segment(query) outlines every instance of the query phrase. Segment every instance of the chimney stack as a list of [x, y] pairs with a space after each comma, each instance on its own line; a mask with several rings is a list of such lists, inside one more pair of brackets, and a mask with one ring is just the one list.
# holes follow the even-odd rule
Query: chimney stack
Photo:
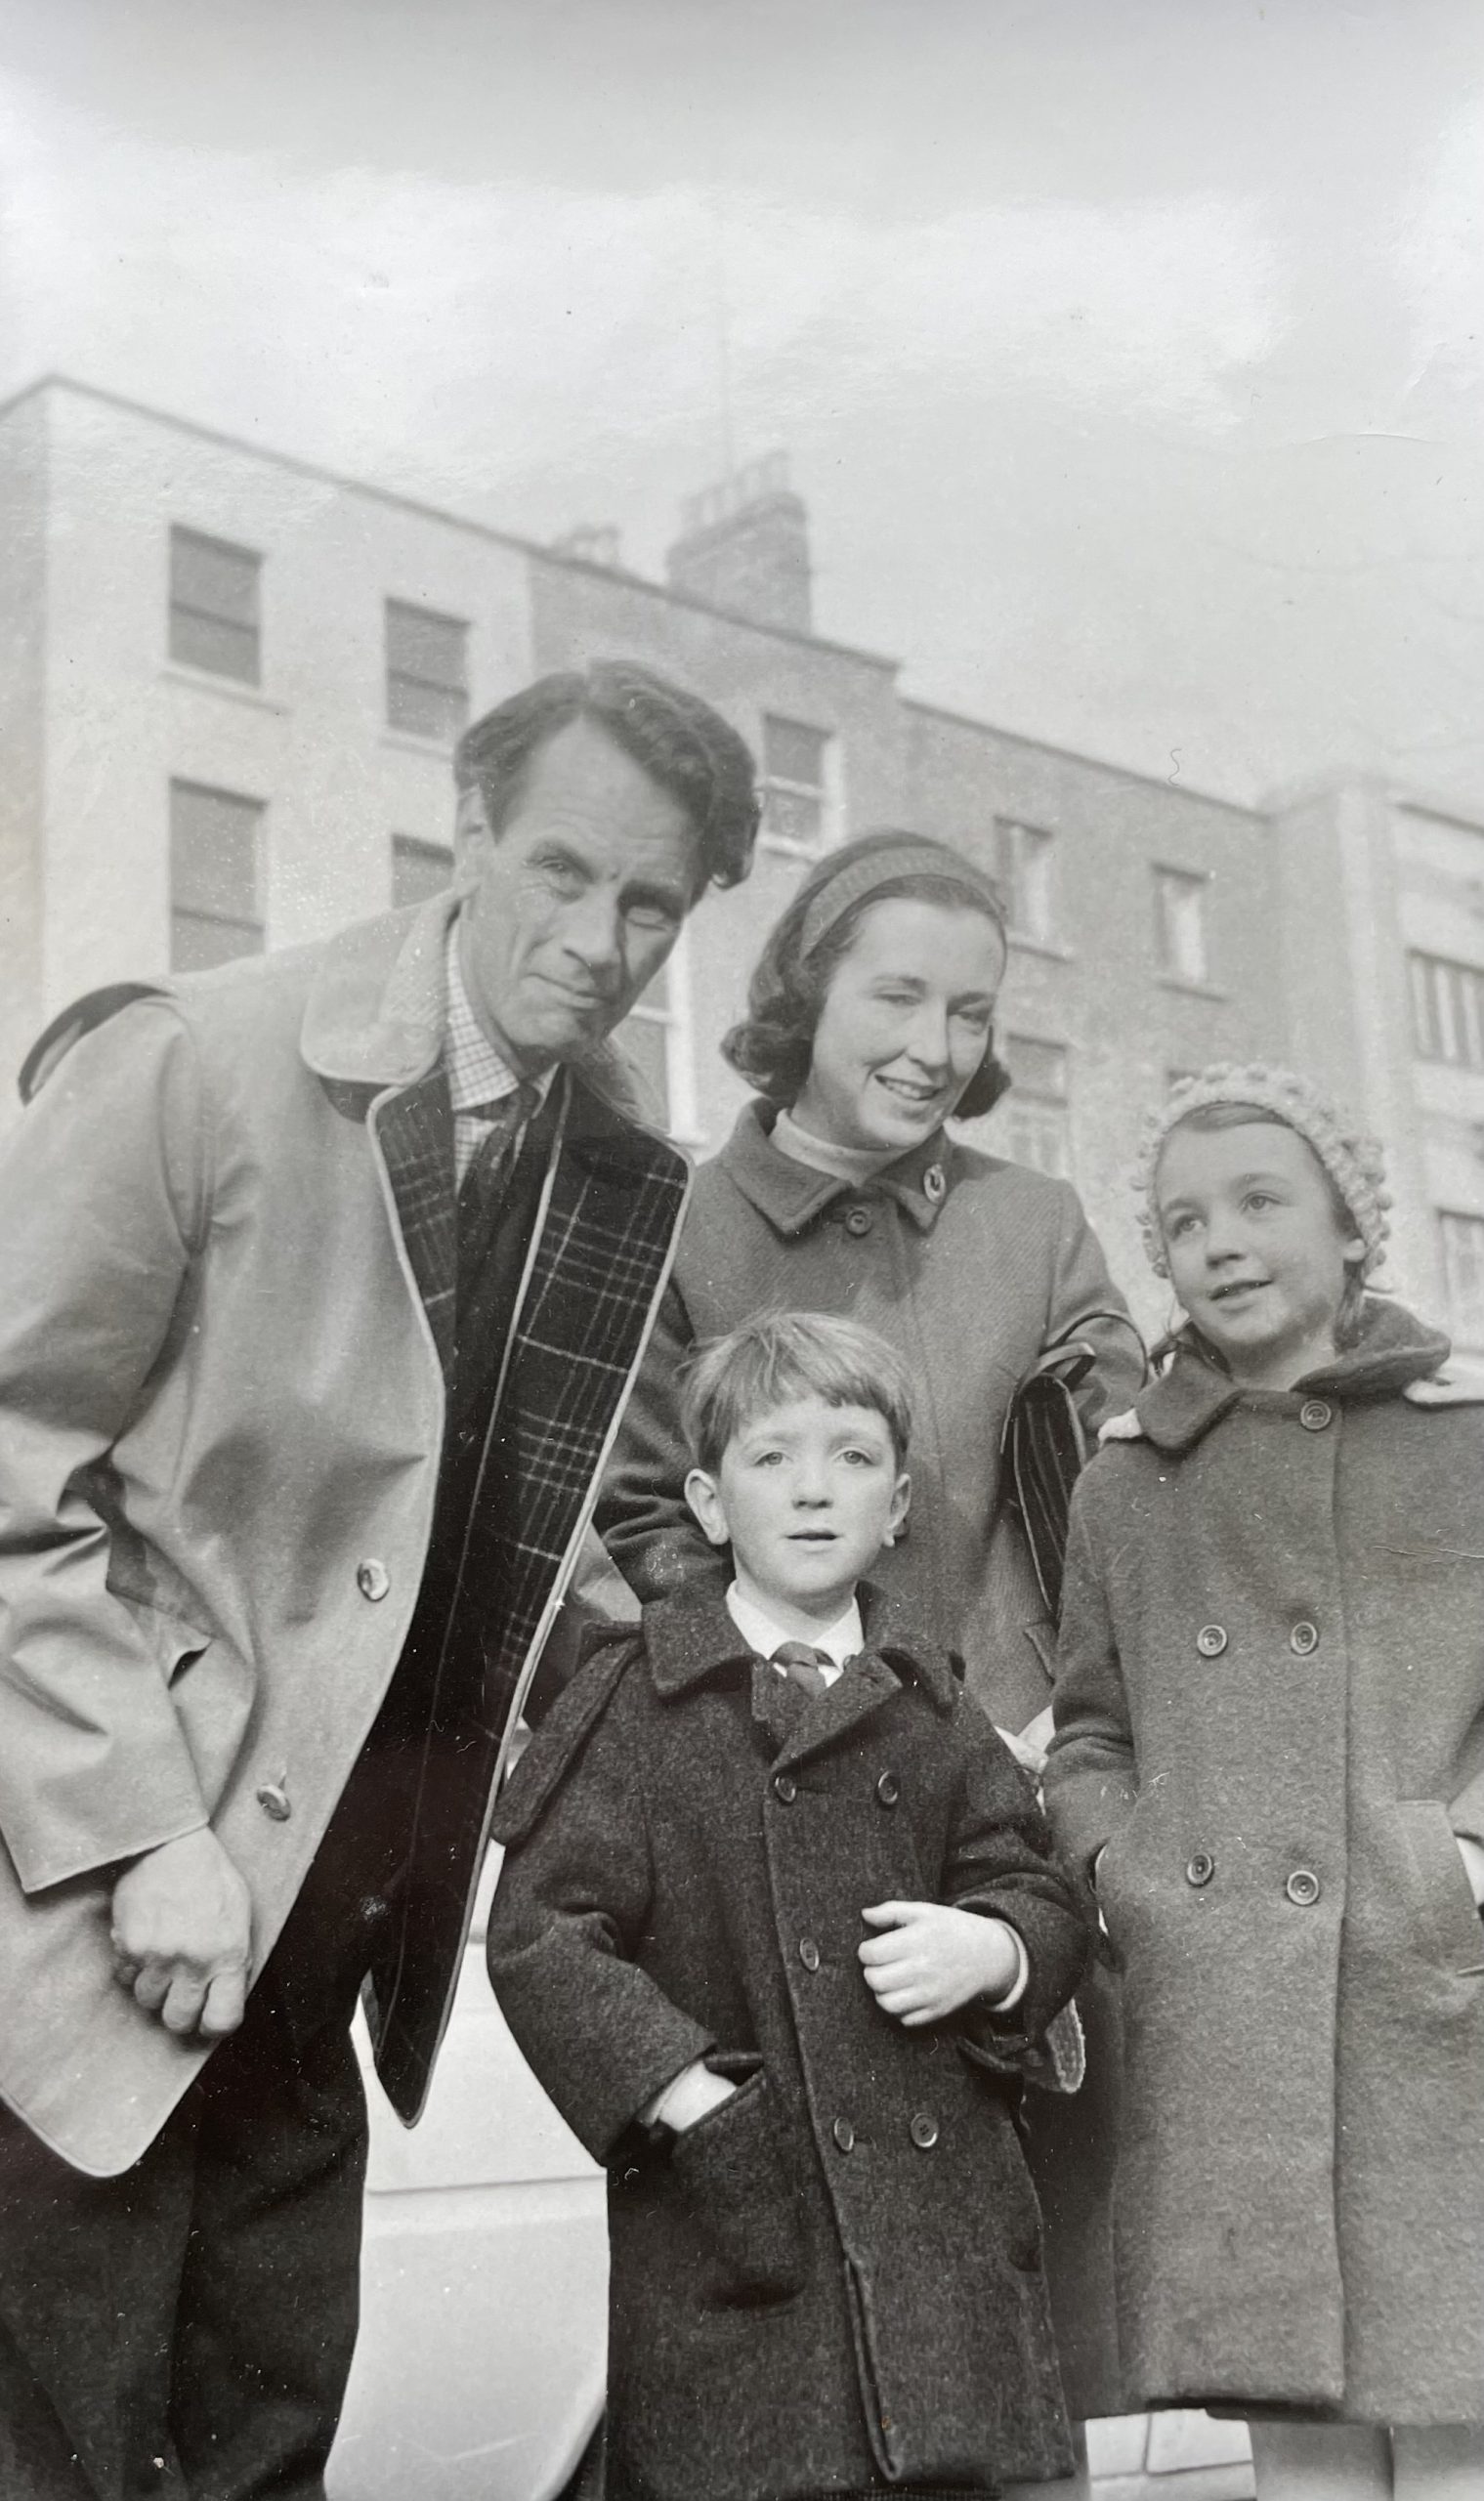
[[811, 574], [805, 504], [789, 487], [786, 455], [781, 451], [765, 456], [682, 503], [682, 534], [667, 553], [667, 576], [671, 588], [749, 621], [807, 634], [812, 631]]
[[583, 524], [573, 527], [551, 543], [551, 552], [557, 556], [589, 564], [607, 570], [620, 570], [621, 563], [619, 530], [614, 526]]

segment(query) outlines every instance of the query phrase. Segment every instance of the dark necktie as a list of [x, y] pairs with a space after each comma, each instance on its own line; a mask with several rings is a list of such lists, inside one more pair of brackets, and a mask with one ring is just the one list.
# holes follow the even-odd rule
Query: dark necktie
[[475, 1245], [482, 1245], [487, 1235], [514, 1142], [535, 1107], [535, 1089], [523, 1081], [509, 1093], [486, 1104], [463, 1107], [463, 1116], [478, 1118], [490, 1123], [470, 1159], [458, 1191], [458, 1218], [461, 1251], [469, 1236]]
[[788, 1678], [810, 1695], [818, 1696], [828, 1689], [823, 1669], [835, 1664], [828, 1653], [801, 1641], [789, 1640], [778, 1646], [772, 1654], [770, 1663], [784, 1668]]

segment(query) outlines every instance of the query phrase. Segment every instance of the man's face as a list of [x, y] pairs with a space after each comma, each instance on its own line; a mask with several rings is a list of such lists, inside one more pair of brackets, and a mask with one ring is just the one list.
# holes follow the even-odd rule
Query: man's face
[[491, 835], [477, 797], [460, 812], [457, 866], [467, 893], [460, 923], [460, 968], [474, 1008], [519, 1071], [530, 1074], [582, 1053], [619, 1023], [667, 956], [703, 878], [700, 842], [687, 811], [599, 727], [580, 719], [565, 726], [530, 758], [522, 793], [499, 835]]

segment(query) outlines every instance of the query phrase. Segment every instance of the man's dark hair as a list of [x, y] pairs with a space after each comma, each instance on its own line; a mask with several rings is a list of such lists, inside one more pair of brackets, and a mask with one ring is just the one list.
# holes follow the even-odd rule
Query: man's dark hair
[[602, 730], [686, 811], [700, 841], [707, 880], [725, 888], [739, 883], [748, 873], [760, 814], [753, 757], [740, 735], [704, 700], [657, 674], [627, 660], [599, 660], [585, 668], [545, 675], [470, 725], [457, 743], [453, 769], [458, 789], [478, 788], [490, 831], [497, 837], [519, 802], [532, 757], [571, 723], [585, 719]]

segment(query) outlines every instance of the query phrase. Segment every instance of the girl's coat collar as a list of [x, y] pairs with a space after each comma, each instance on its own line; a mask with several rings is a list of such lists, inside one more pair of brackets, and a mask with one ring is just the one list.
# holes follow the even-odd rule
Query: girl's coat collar
[[1362, 1338], [1358, 1344], [1286, 1392], [1248, 1393], [1211, 1363], [1192, 1337], [1181, 1335], [1166, 1370], [1144, 1391], [1131, 1410], [1111, 1419], [1101, 1427], [1100, 1440], [1107, 1443], [1144, 1439], [1172, 1456], [1188, 1450], [1240, 1403], [1260, 1403], [1280, 1413], [1299, 1414], [1307, 1402], [1334, 1399], [1336, 1403], [1400, 1395], [1423, 1407], [1484, 1402], [1484, 1371], [1450, 1361], [1450, 1341], [1399, 1306], [1369, 1297], [1364, 1308]]

